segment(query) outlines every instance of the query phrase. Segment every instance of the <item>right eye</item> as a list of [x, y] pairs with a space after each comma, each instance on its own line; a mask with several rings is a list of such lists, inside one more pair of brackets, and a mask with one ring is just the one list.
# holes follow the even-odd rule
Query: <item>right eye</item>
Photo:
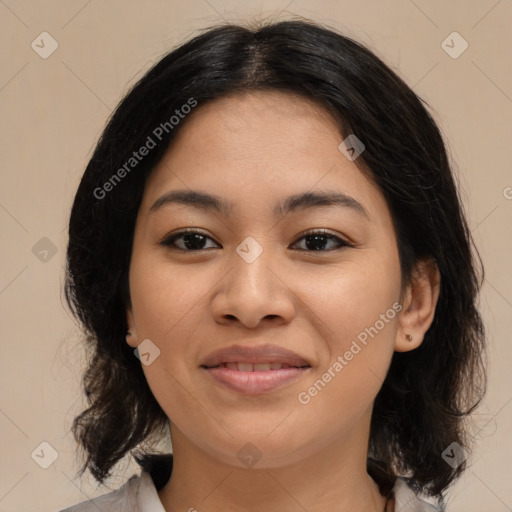
[[[196, 230], [189, 229], [176, 233], [175, 233], [163, 239], [159, 244], [170, 248], [188, 252], [214, 248], [219, 248], [220, 246], [205, 234]], [[214, 246], [204, 246], [209, 242], [207, 241], [213, 242]]]

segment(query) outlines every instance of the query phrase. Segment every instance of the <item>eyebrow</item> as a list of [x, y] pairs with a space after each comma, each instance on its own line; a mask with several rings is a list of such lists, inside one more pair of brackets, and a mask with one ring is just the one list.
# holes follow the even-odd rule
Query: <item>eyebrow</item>
[[[287, 197], [285, 200], [279, 203], [274, 207], [273, 212], [275, 216], [282, 216], [295, 211], [316, 207], [331, 206], [346, 207], [363, 216], [369, 220], [370, 216], [361, 203], [351, 196], [338, 192], [306, 192]], [[181, 204], [204, 210], [214, 210], [225, 216], [229, 213], [233, 206], [233, 204], [213, 194], [190, 190], [175, 190], [167, 193], [158, 198], [150, 208], [148, 212], [152, 213], [169, 204]]]

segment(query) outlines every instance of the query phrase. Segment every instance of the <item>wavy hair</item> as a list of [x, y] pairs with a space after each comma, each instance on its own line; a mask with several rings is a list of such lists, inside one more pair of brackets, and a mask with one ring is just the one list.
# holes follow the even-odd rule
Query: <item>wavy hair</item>
[[65, 289], [66, 301], [84, 329], [89, 361], [82, 382], [89, 406], [75, 418], [71, 429], [85, 456], [80, 476], [88, 469], [101, 484], [118, 461], [133, 450], [146, 444], [136, 457], [142, 464], [151, 459], [150, 441], [160, 437], [169, 421], [147, 384], [141, 365], [126, 342], [126, 309], [130, 304], [128, 278], [135, 221], [147, 178], [187, 119], [163, 133], [155, 148], [118, 182], [111, 182], [108, 193], [98, 192], [133, 155], [153, 132], [193, 98], [199, 106], [221, 97], [256, 90], [275, 90], [297, 94], [316, 102], [334, 116], [343, 135], [356, 134], [367, 147], [357, 161], [361, 169], [380, 189], [391, 211], [397, 235], [402, 277], [409, 281], [414, 263], [421, 259], [435, 260], [441, 275], [441, 290], [433, 322], [419, 349], [393, 355], [389, 371], [374, 404], [369, 441], [369, 461], [375, 461], [390, 483], [399, 474], [408, 474], [411, 487], [437, 497], [465, 470], [465, 462], [453, 469], [440, 454], [454, 441], [469, 450], [470, 440], [466, 419], [486, 394], [485, 331], [476, 303], [483, 276], [482, 263], [473, 243], [441, 133], [422, 100], [374, 53], [348, 37], [309, 21], [293, 20], [251, 27], [224, 25], [210, 28], [167, 54], [138, 81], [117, 107], [102, 134], [79, 185], [70, 216]]

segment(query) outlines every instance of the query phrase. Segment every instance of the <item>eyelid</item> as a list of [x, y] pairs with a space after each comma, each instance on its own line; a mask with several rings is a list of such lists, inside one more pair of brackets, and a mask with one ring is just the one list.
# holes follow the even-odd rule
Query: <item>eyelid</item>
[[[355, 247], [355, 245], [347, 240], [346, 238], [336, 233], [324, 228], [312, 228], [301, 233], [291, 245], [292, 246], [296, 244], [305, 237], [309, 235], [313, 235], [317, 234], [324, 235], [336, 240], [339, 244], [336, 249], [344, 247]], [[308, 251], [304, 249], [295, 249], [299, 251], [315, 253], [329, 252], [334, 249], [323, 251]]]
[[162, 240], [157, 244], [161, 245], [185, 252], [198, 252], [200, 251], [188, 251], [180, 248], [176, 246], [172, 243], [175, 239], [182, 235], [190, 233], [191, 234], [199, 234], [204, 236], [208, 238], [221, 247], [222, 247], [220, 243], [215, 240], [212, 236], [200, 228], [184, 228], [164, 236]]

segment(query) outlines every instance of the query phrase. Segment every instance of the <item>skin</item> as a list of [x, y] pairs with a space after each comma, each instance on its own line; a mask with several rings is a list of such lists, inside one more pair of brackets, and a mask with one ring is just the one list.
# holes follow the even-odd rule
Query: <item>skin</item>
[[[335, 121], [320, 107], [305, 99], [278, 92], [253, 92], [198, 106], [184, 122], [175, 141], [148, 179], [136, 224], [130, 272], [131, 307], [126, 311], [130, 332], [126, 342], [133, 348], [147, 338], [159, 348], [161, 354], [150, 364], [142, 367], [152, 392], [169, 419], [175, 464], [170, 481], [158, 493], [166, 512], [195, 509], [205, 512], [223, 510], [266, 511], [384, 511], [385, 499], [366, 471], [370, 420], [374, 402], [395, 352], [417, 349], [433, 319], [439, 292], [439, 272], [427, 262], [418, 262], [412, 281], [402, 282], [397, 243], [391, 215], [383, 195], [338, 148], [343, 138]], [[293, 350], [310, 362], [311, 368], [296, 382], [270, 393], [247, 397], [217, 384], [199, 364], [210, 352], [236, 343], [247, 344], [272, 343]], [[365, 329], [373, 325], [396, 302], [403, 307], [308, 404], [298, 403], [298, 393], [308, 390]], [[344, 205], [313, 207], [275, 216], [272, 208], [292, 193], [339, 191], [359, 201], [368, 216]], [[150, 213], [155, 200], [172, 190], [193, 190], [217, 195], [233, 204], [228, 214], [184, 204], [169, 203]], [[196, 228], [208, 237], [202, 250], [184, 252], [159, 243], [181, 228]], [[323, 229], [354, 246], [338, 246], [335, 239], [324, 239], [321, 250], [307, 250], [304, 231]], [[248, 235], [255, 239], [264, 252], [249, 264], [234, 250]], [[252, 467], [245, 466], [236, 453], [250, 441], [262, 458]], [[183, 248], [183, 237], [175, 242]]]

